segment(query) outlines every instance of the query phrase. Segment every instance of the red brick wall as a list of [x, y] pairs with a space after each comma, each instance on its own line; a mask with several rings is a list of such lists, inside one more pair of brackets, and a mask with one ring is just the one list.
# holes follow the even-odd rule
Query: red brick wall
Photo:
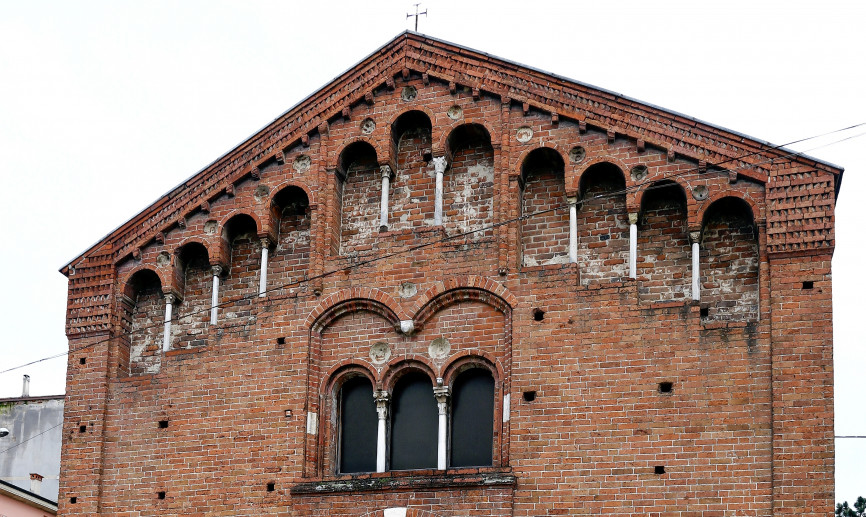
[[[701, 171], [697, 154], [645, 144], [594, 121], [553, 117], [548, 113], [467, 88], [396, 71], [394, 88], [384, 84], [310, 133], [309, 139], [266, 152], [279, 155], [253, 175], [238, 177], [153, 239], [140, 241], [103, 276], [112, 284], [111, 305], [111, 331], [71, 334], [60, 503], [63, 515], [110, 515], [364, 515], [382, 508], [408, 506], [422, 515], [732, 515], [757, 517], [771, 514], [828, 515], [832, 504], [832, 364], [829, 256], [766, 254], [768, 235], [765, 186], [710, 167]], [[496, 380], [495, 466], [443, 472], [427, 471], [339, 476], [335, 473], [336, 411], [331, 381], [345, 368], [364, 368], [382, 389], [407, 364], [447, 379], [452, 367], [468, 359], [491, 366]], [[522, 255], [543, 262], [567, 251], [567, 209], [542, 218], [553, 228], [537, 246], [531, 220], [467, 239], [437, 242], [441, 237], [499, 222], [535, 206], [550, 206], [566, 194], [590, 200], [578, 210], [579, 264], [520, 268]], [[231, 266], [221, 281], [219, 325], [207, 326], [207, 310], [193, 323], [182, 317], [173, 323], [172, 351], [161, 354], [164, 291], [184, 295], [176, 314], [209, 304], [210, 278], [203, 262], [185, 270], [175, 252], [190, 239], [201, 239], [211, 261]], [[261, 236], [272, 237], [269, 287], [352, 264], [355, 252], [387, 258], [258, 298]], [[526, 155], [542, 146], [563, 157], [563, 176], [529, 175], [522, 197], [517, 186]], [[432, 156], [452, 159], [445, 174], [444, 228], [432, 228], [434, 170], [422, 154], [429, 146]], [[691, 299], [689, 231], [702, 233], [703, 300], [709, 317]], [[389, 231], [379, 232], [380, 164], [395, 166]], [[345, 185], [339, 180], [341, 151], [361, 139], [375, 147], [376, 159], [349, 168]], [[703, 224], [705, 211], [717, 198], [738, 196], [753, 209], [755, 226], [725, 210]], [[638, 279], [626, 279], [627, 213], [639, 214]], [[409, 108], [427, 110], [432, 130], [409, 127], [395, 139], [391, 124]], [[599, 162], [623, 171], [626, 193], [593, 201], [592, 196], [624, 189], [620, 183], [586, 172]], [[131, 272], [151, 269], [161, 282], [122, 299]], [[390, 361], [374, 365], [369, 346], [381, 340], [391, 345]], [[674, 176], [686, 192], [647, 190], [647, 185]], [[431, 357], [429, 346], [439, 336], [449, 340], [448, 354]], [[288, 205], [272, 196], [288, 184], [300, 190]], [[69, 328], [85, 329], [86, 310], [74, 309]], [[239, 211], [250, 216], [244, 225], [225, 225]], [[414, 101], [401, 98], [404, 85], [418, 89]], [[360, 123], [374, 118], [375, 130], [364, 136]], [[515, 138], [520, 128], [534, 132], [526, 143]], [[407, 335], [397, 329], [411, 319], [417, 327]], [[579, 145], [586, 156], [573, 159], [570, 151]], [[673, 383], [670, 394], [658, 391], [661, 382]], [[308, 429], [308, 414], [316, 414], [317, 428]], [[632, 172], [639, 164], [648, 168], [646, 177]], [[78, 301], [82, 283], [72, 283]]]
[[[521, 221], [522, 266], [531, 266], [568, 263], [569, 211], [560, 209], [556, 211], [549, 211]], [[529, 214], [546, 211], [566, 204], [564, 174], [548, 171], [532, 171], [526, 176], [522, 199], [522, 214]]]

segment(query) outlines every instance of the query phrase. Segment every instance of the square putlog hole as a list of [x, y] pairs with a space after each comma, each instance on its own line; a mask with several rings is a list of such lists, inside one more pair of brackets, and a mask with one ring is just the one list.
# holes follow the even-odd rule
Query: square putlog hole
[[665, 474], [665, 467], [660, 465], [654, 467], [654, 473], [658, 475], [663, 474]]
[[534, 389], [530, 391], [524, 391], [523, 394], [523, 400], [526, 402], [531, 402], [535, 400], [537, 395], [537, 393]]
[[267, 492], [273, 492], [275, 489], [275, 483], [273, 482], [268, 482], [266, 488]]
[[673, 385], [673, 383], [668, 381], [663, 381], [658, 384], [658, 392], [664, 394], [668, 394], [672, 393]]
[[810, 290], [814, 288], [814, 281], [803, 281], [802, 285], [802, 289], [805, 290]]
[[164, 491], [161, 491], [157, 492], [157, 498], [160, 500], [164, 500], [166, 496], [166, 492]]
[[168, 427], [168, 423], [169, 424], [168, 420], [160, 420], [158, 423], [158, 428], [163, 429], [169, 428]]

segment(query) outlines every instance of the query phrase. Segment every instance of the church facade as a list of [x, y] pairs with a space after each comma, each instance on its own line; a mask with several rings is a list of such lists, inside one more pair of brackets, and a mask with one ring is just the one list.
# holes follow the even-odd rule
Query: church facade
[[831, 260], [834, 246], [834, 207], [842, 169], [680, 114], [416, 33], [403, 33], [168, 194], [60, 270], [69, 280], [67, 323], [69, 354], [59, 505], [61, 515], [523, 516], [612, 514], [721, 516], [830, 515], [834, 486]]

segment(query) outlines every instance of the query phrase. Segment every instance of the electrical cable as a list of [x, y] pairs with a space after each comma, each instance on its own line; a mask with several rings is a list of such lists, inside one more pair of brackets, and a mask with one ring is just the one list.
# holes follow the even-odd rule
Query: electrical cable
[[[446, 242], [459, 239], [541, 215], [560, 210], [569, 209], [568, 203], [533, 212], [475, 229], [444, 237], [440, 239], [409, 247], [393, 252], [363, 260], [323, 273], [267, 289], [265, 293], [291, 288], [370, 264]], [[694, 174], [701, 174], [697, 166], [689, 169], [657, 179], [648, 186], [638, 185], [582, 199], [575, 202], [579, 206], [589, 201], [626, 194], [642, 188], [646, 191], [672, 187], [668, 184], [657, 185], [658, 183]], [[787, 146], [866, 126], [864, 122], [773, 146], [769, 148], [713, 163], [713, 168], [723, 164], [781, 149]], [[3, 374], [42, 362], [64, 356], [100, 344], [108, 342], [111, 338], [102, 339], [75, 348], [0, 371]], [[170, 321], [174, 322], [200, 314], [209, 312], [213, 307], [222, 308], [247, 300], [251, 300], [259, 297], [259, 292], [225, 301], [184, 315], [172, 316]], [[793, 151], [764, 161], [728, 170], [733, 172], [782, 159], [802, 156], [807, 151], [797, 152]], [[164, 320], [154, 324], [130, 331], [130, 335], [164, 326]], [[862, 136], [866, 133], [859, 134], [822, 145], [809, 150], [821, 148]]]

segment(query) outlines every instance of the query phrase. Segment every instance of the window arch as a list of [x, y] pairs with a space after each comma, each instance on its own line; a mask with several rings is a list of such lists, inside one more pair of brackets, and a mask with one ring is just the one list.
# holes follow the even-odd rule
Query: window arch
[[339, 432], [339, 473], [347, 473], [374, 472], [376, 468], [376, 454], [377, 416], [372, 383], [364, 376], [358, 376], [350, 377], [341, 385], [338, 396]]
[[437, 468], [437, 408], [430, 378], [421, 371], [413, 371], [401, 376], [394, 385], [391, 407], [390, 468], [394, 470], [404, 470], [430, 468]]
[[492, 373], [485, 368], [471, 367], [458, 374], [452, 386], [451, 421], [450, 430], [450, 450], [449, 467], [459, 467], [493, 466], [494, 403], [495, 383]]

